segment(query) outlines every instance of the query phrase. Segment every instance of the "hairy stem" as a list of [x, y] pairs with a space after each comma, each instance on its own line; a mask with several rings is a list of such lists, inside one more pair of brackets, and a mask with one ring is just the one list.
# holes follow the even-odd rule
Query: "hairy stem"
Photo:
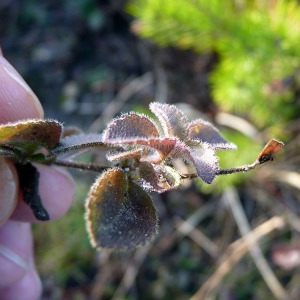
[[84, 163], [75, 161], [71, 161], [61, 160], [55, 159], [57, 160], [53, 161], [53, 164], [60, 166], [66, 167], [75, 168], [83, 170], [98, 172], [101, 172], [107, 169], [109, 167], [107, 166], [102, 166], [96, 165], [92, 163]]
[[[260, 161], [256, 160], [254, 163], [236, 167], [231, 168], [227, 169], [222, 169], [217, 171], [216, 175], [224, 175], [236, 173], [242, 172], [246, 172], [253, 169], [257, 166], [265, 162], [266, 161]], [[193, 179], [198, 177], [199, 176], [195, 173], [191, 173], [193, 174], [181, 174], [181, 179]]]
[[254, 163], [242, 166], [234, 167], [235, 168], [223, 169], [219, 170], [216, 175], [223, 175], [235, 173], [242, 172], [246, 172], [253, 169], [258, 165], [262, 163], [257, 160]]

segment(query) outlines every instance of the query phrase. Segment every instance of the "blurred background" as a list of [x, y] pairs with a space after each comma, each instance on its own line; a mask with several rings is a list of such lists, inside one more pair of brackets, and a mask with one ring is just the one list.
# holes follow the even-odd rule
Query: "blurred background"
[[91, 247], [86, 233], [84, 219], [84, 200], [96, 175], [72, 171], [77, 182], [77, 195], [69, 212], [60, 220], [34, 226], [36, 261], [44, 286], [43, 299], [226, 299], [299, 299], [300, 233], [299, 204], [300, 168], [300, 5], [299, 1], [279, 0], [260, 1], [252, 0], [177, 0], [126, 0], [30, 1], [2, 0], [0, 4], [0, 44], [6, 57], [24, 77], [43, 104], [47, 118], [54, 118], [70, 126], [78, 126], [89, 132], [101, 132], [109, 120], [120, 113], [133, 110], [149, 114], [148, 104], [153, 101], [177, 104], [191, 119], [201, 117], [214, 123], [227, 139], [237, 144], [239, 150], [218, 153], [222, 168], [252, 163], [265, 143], [272, 138], [282, 140], [286, 145], [274, 162], [266, 164], [248, 173], [218, 177], [211, 186], [197, 180], [185, 181], [179, 189], [168, 193], [152, 195], [159, 214], [160, 224], [159, 234], [152, 244], [131, 252], [119, 252], [97, 251]]

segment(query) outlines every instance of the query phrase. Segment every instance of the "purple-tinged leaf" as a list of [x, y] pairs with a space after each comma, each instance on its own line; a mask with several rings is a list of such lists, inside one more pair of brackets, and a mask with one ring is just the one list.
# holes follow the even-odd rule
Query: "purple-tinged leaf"
[[[109, 141], [110, 145], [131, 145], [142, 146], [144, 147], [142, 156], [141, 161], [146, 161], [154, 163], [159, 163], [163, 161], [170, 153], [173, 149], [177, 141], [177, 139], [173, 138], [146, 138], [140, 139], [136, 138], [138, 139], [125, 139], [121, 142], [117, 140], [111, 140]], [[156, 151], [149, 151], [149, 148], [150, 150], [152, 149]]]
[[186, 118], [182, 111], [179, 110], [176, 106], [172, 105], [158, 103], [152, 102], [149, 106], [152, 112], [156, 115], [160, 122], [162, 126], [164, 133], [166, 137], [177, 137], [182, 140], [186, 140], [188, 133], [187, 125], [188, 123]]
[[87, 201], [86, 206], [87, 211], [86, 215], [88, 231], [93, 245], [98, 248], [123, 249], [129, 249], [144, 245], [153, 239], [157, 231], [157, 215], [156, 210], [148, 193], [136, 184], [128, 180], [126, 175], [122, 169], [114, 168], [105, 172], [99, 177], [91, 188]]
[[171, 155], [172, 157], [176, 158], [180, 158], [190, 163], [195, 167], [197, 174], [201, 179], [207, 183], [211, 183], [215, 177], [219, 169], [218, 166], [218, 160], [213, 149], [209, 147], [209, 145], [198, 142], [194, 142], [194, 144], [187, 146], [184, 142], [178, 141]]
[[139, 172], [139, 184], [146, 190], [153, 191], [161, 193], [169, 190], [177, 188], [181, 183], [181, 179], [180, 175], [176, 170], [169, 166], [160, 164], [160, 165], [151, 164], [146, 162], [140, 163]]
[[204, 143], [208, 143], [212, 148], [216, 150], [225, 149], [236, 149], [236, 146], [232, 143], [228, 142], [227, 140], [222, 137], [218, 129], [216, 128], [210, 123], [201, 119], [197, 119], [189, 124], [188, 129], [188, 138], [194, 140], [198, 140]]
[[159, 133], [154, 123], [147, 117], [143, 115], [137, 114], [132, 112], [132, 113], [122, 115], [118, 118], [114, 119], [108, 126], [104, 134], [103, 141], [109, 143], [112, 141], [119, 141], [121, 145], [123, 140], [128, 140], [132, 139], [137, 138], [141, 139], [149, 137], [150, 138], [159, 137]]

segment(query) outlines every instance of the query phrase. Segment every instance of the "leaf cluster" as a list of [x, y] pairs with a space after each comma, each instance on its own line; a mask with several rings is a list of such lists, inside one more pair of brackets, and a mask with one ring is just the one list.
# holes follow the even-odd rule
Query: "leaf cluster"
[[[51, 164], [82, 169], [101, 173], [91, 188], [86, 203], [86, 215], [87, 227], [93, 246], [100, 248], [119, 249], [128, 249], [143, 245], [152, 240], [157, 232], [157, 213], [149, 193], [153, 191], [160, 193], [177, 188], [184, 179], [200, 178], [207, 183], [211, 183], [217, 175], [221, 175], [248, 171], [265, 162], [273, 159], [274, 155], [282, 148], [283, 144], [273, 139], [265, 147], [252, 164], [220, 170], [216, 154], [218, 150], [235, 149], [235, 145], [227, 141], [212, 124], [201, 119], [189, 121], [182, 112], [173, 105], [163, 104], [154, 102], [149, 105], [151, 110], [157, 118], [158, 123], [144, 115], [132, 112], [124, 114], [110, 122], [103, 134], [85, 134], [64, 129], [62, 124], [53, 120], [27, 120], [0, 126], [0, 156], [6, 157], [14, 161], [20, 178], [20, 186], [23, 192], [23, 199], [30, 207], [38, 220], [48, 220], [49, 216], [43, 205], [39, 195], [39, 173], [33, 163]], [[81, 162], [73, 159], [88, 151], [92, 151], [96, 153], [105, 153], [106, 165], [98, 165], [92, 162]], [[192, 169], [191, 173], [182, 174], [173, 161], [179, 159]]]

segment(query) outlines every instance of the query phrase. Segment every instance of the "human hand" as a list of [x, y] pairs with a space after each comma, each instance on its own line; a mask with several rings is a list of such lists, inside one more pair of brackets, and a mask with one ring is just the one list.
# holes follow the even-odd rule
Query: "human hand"
[[[34, 223], [39, 222], [35, 218], [29, 206], [23, 202], [22, 194], [19, 188], [17, 172], [12, 162], [0, 157], [0, 299], [5, 300], [16, 300], [20, 299], [25, 300], [39, 299], [41, 292], [41, 283], [34, 264], [34, 259], [33, 242], [30, 223]], [[44, 114], [43, 109], [39, 101], [27, 84], [17, 72], [4, 58], [0, 49], [0, 124], [31, 118], [43, 118]], [[71, 203], [75, 190], [74, 183], [70, 175], [63, 170], [58, 168], [39, 165], [35, 165], [39, 171], [40, 175], [39, 191], [44, 206], [49, 213], [51, 220], [61, 217], [68, 209]]]

